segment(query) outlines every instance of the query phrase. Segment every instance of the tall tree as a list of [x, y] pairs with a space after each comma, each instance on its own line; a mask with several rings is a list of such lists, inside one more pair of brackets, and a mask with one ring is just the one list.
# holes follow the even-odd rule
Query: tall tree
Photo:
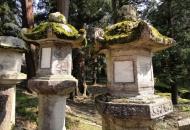
[[21, 30], [19, 22], [19, 16], [18, 16], [15, 14], [19, 12], [17, 7], [16, 2], [15, 0], [14, 1], [12, 0], [5, 0], [7, 1], [0, 0], [0, 27], [1, 25], [0, 31], [0, 35], [15, 36], [19, 36], [20, 28]]
[[190, 43], [189, 45], [190, 39], [190, 27], [188, 23], [189, 23], [190, 15], [190, 1], [188, 0], [179, 1], [175, 0], [161, 0], [160, 3], [157, 8], [150, 13], [148, 17], [154, 26], [156, 26], [162, 33], [174, 38], [176, 40], [177, 44], [172, 48], [167, 50], [162, 53], [158, 54], [154, 58], [155, 73], [155, 74], [157, 78], [160, 82], [164, 82], [168, 85], [172, 85], [173, 95], [173, 100], [174, 98], [173, 103], [177, 103], [176, 100], [177, 93], [176, 89], [177, 86], [182, 85], [188, 82], [189, 80], [190, 69], [189, 64], [189, 59], [186, 57], [190, 55]]
[[[32, 28], [34, 26], [34, 22], [33, 7], [33, 0], [20, 0], [22, 7], [22, 25], [23, 27]], [[28, 43], [29, 49], [29, 51], [25, 53], [25, 57], [27, 72], [27, 79], [30, 79], [36, 75], [35, 62], [36, 62], [35, 59], [36, 54], [35, 56], [35, 54], [36, 46], [30, 43]]]
[[70, 0], [56, 0], [57, 7], [59, 12], [60, 12], [65, 15], [65, 16], [68, 21], [69, 11]]

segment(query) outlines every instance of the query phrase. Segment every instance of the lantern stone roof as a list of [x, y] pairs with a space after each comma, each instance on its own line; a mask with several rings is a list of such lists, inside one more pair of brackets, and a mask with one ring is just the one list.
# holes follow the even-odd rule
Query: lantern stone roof
[[150, 50], [154, 52], [157, 51], [165, 49], [172, 46], [175, 42], [173, 39], [168, 37], [161, 34], [160, 34], [158, 30], [148, 23], [140, 19], [131, 16], [131, 14], [134, 14], [134, 10], [132, 7], [132, 11], [128, 9], [126, 10], [124, 14], [127, 14], [127, 16], [123, 17], [122, 21], [118, 22], [118, 23], [111, 25], [107, 27], [101, 32], [97, 32], [96, 34], [100, 36], [96, 36], [96, 39], [99, 47], [105, 48], [123, 45], [132, 47], [149, 49]]
[[11, 49], [23, 52], [27, 50], [28, 50], [28, 49], [25, 42], [23, 40], [16, 37], [10, 36], [0, 36], [0, 48]]
[[23, 39], [25, 39], [27, 41], [36, 42], [40, 44], [41, 42], [51, 40], [55, 40], [73, 44], [82, 44], [82, 43], [86, 44], [86, 32], [84, 29], [80, 29], [79, 31], [73, 26], [67, 23], [65, 16], [60, 13], [61, 12], [57, 12], [55, 13], [51, 13], [47, 22], [43, 22], [38, 25], [32, 29], [23, 28], [21, 32]]

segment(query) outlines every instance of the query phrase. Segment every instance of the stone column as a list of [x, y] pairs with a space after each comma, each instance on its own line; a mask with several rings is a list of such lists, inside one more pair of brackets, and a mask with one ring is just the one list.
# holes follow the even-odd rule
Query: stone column
[[[72, 61], [71, 56], [72, 50], [70, 45], [68, 44], [57, 45], [58, 43], [59, 42], [49, 41], [49, 46], [48, 48], [43, 46], [40, 50], [41, 58], [39, 62], [40, 64], [37, 71], [37, 77], [33, 78], [34, 79], [29, 80], [28, 84], [31, 89], [32, 90], [37, 93], [38, 93], [39, 103], [39, 130], [66, 130], [65, 125], [65, 119], [66, 113], [65, 115], [66, 101], [67, 95], [74, 91], [77, 85], [77, 81], [71, 74], [71, 69]], [[49, 59], [50, 60], [48, 66], [48, 63], [44, 63]], [[45, 68], [49, 66], [49, 69]], [[42, 59], [45, 58], [47, 59]]]
[[66, 98], [65, 96], [51, 95], [45, 96], [47, 95], [41, 95], [40, 93], [39, 98], [39, 124], [40, 130], [49, 130], [47, 129], [56, 130], [66, 130], [65, 125], [65, 119], [66, 113], [65, 115], [66, 103]]
[[16, 87], [14, 86], [9, 88], [1, 86], [0, 95], [0, 130], [6, 130], [4, 129], [11, 130], [15, 123], [15, 99]]
[[16, 84], [20, 82], [21, 80], [26, 79], [26, 75], [21, 73], [20, 74], [21, 64], [22, 54], [26, 49], [25, 43], [21, 40], [17, 38], [8, 36], [0, 36], [0, 130], [10, 130], [14, 127], [15, 123], [15, 108], [16, 88]]

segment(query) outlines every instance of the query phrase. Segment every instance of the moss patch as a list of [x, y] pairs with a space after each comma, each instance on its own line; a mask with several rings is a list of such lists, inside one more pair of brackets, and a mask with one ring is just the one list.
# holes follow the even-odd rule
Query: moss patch
[[31, 39], [36, 40], [44, 38], [48, 37], [47, 36], [48, 24], [49, 26], [48, 22], [43, 22], [41, 23], [30, 31], [28, 31], [28, 32], [24, 34], [27, 38]]
[[148, 36], [147, 39], [148, 40], [152, 40], [157, 43], [164, 43], [161, 45], [166, 45], [171, 44], [175, 41], [173, 39], [166, 36], [164, 36], [157, 31], [157, 29], [156, 29], [144, 21], [142, 20], [130, 20], [132, 21], [127, 20], [126, 21], [120, 22], [113, 25], [107, 27], [104, 31], [105, 32], [103, 36], [104, 39], [99, 41], [102, 46], [105, 47], [108, 45], [119, 44], [126, 44], [134, 41], [139, 39], [141, 36], [143, 32], [143, 30], [148, 31], [143, 34], [143, 35]]
[[73, 39], [71, 40], [78, 38], [80, 36], [77, 30], [73, 26], [69, 24], [65, 24], [52, 22], [44, 22], [40, 24], [36, 27], [30, 31], [30, 30], [26, 33], [23, 34], [28, 38], [33, 40], [37, 40], [45, 38], [47, 38], [47, 32], [49, 29], [53, 29], [52, 30], [58, 38], [65, 39]]
[[159, 33], [157, 29], [152, 26], [150, 26], [150, 30], [151, 32], [152, 38], [158, 42], [171, 43], [173, 42], [173, 39], [163, 35]]
[[55, 33], [58, 38], [74, 39], [75, 39], [79, 37], [78, 32], [75, 28], [76, 27], [71, 26], [73, 25], [68, 24], [64, 24], [54, 23], [54, 22], [50, 25], [52, 25], [53, 32]]
[[123, 21], [125, 22], [121, 22], [108, 27], [105, 29], [104, 42], [105, 43], [113, 44], [118, 43], [127, 43], [132, 41], [136, 39], [140, 36], [140, 32], [141, 24], [138, 24], [142, 22], [138, 21]]

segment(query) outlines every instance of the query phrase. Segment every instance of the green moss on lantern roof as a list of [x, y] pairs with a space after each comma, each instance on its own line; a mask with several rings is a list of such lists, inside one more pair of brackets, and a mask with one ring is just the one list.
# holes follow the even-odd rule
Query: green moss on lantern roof
[[35, 27], [31, 30], [27, 30], [26, 34], [25, 32], [24, 34], [28, 39], [39, 40], [37, 39], [42, 39], [47, 37], [47, 32], [49, 23], [47, 22], [43, 22], [41, 23], [37, 26]]
[[53, 22], [45, 22], [41, 23], [37, 26], [31, 30], [29, 30], [25, 33], [24, 34], [28, 39], [37, 40], [47, 38], [49, 28], [50, 29], [51, 29], [55, 35], [59, 38], [64, 39], [73, 39], [71, 40], [78, 38], [79, 36], [79, 34], [77, 30], [72, 25], [68, 24], [64, 24]]
[[122, 44], [127, 44], [138, 40], [145, 39], [148, 41], [152, 41], [152, 43], [156, 43], [164, 45], [166, 45], [174, 43], [174, 41], [173, 39], [163, 35], [158, 32], [157, 29], [156, 29], [144, 21], [140, 20], [135, 20], [137, 21], [131, 20], [126, 20], [107, 27], [104, 30], [103, 40], [99, 40], [100, 44], [105, 45]]
[[124, 22], [120, 22], [115, 24], [111, 26], [109, 26], [105, 29], [105, 33], [103, 37], [104, 39], [103, 43], [104, 42], [111, 44], [122, 43], [126, 43], [134, 40], [138, 38], [140, 34], [140, 30], [139, 30], [141, 25], [140, 22], [141, 21], [122, 21]]
[[55, 33], [58, 38], [63, 38], [74, 39], [79, 37], [79, 32], [75, 29], [76, 28], [69, 24], [61, 24], [52, 22], [51, 24], [52, 28], [52, 31]]
[[71, 40], [77, 40], [82, 34], [81, 32], [77, 31], [77, 29], [73, 26], [67, 23], [64, 15], [63, 15], [58, 12], [57, 12], [49, 15], [49, 21], [47, 22], [43, 22], [41, 23], [37, 26], [32, 29], [26, 29], [22, 31], [23, 36], [30, 40], [38, 40], [50, 38], [54, 36], [55, 36], [60, 39]]

